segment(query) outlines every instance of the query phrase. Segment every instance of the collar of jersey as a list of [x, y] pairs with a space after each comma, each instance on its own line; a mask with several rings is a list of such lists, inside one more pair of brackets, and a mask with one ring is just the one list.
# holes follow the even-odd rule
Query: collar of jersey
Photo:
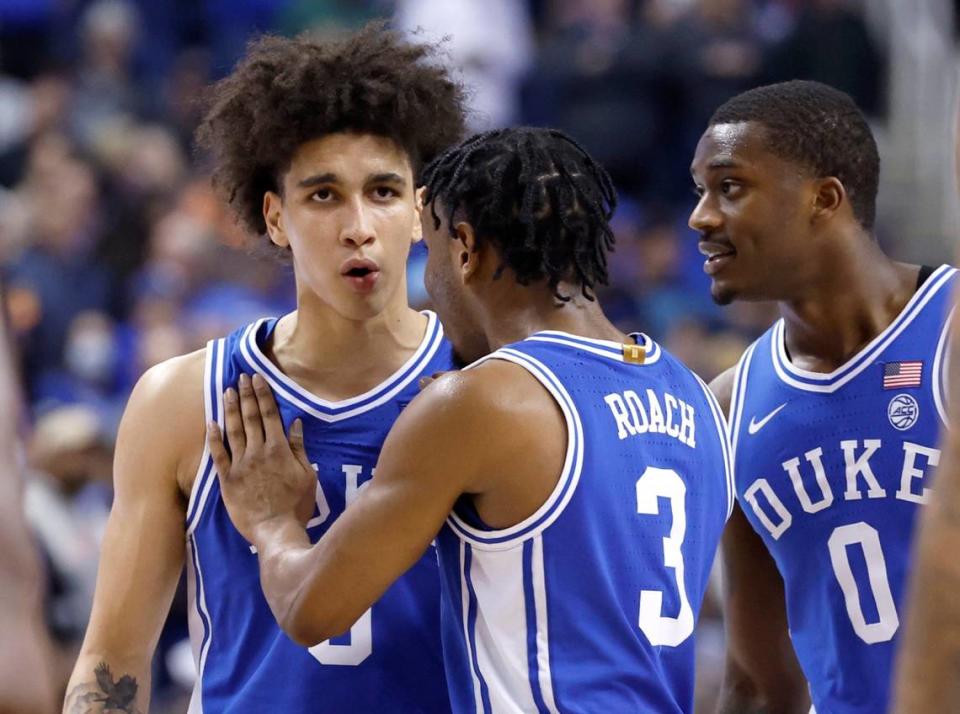
[[829, 373], [813, 372], [796, 367], [787, 356], [785, 345], [785, 324], [782, 318], [775, 323], [770, 334], [770, 342], [772, 361], [778, 377], [787, 384], [803, 390], [828, 393], [836, 391], [853, 379], [876, 360], [889, 344], [901, 334], [945, 283], [949, 281], [956, 271], [947, 265], [943, 265], [936, 269], [911, 298], [894, 320], [869, 343], [843, 365]]
[[339, 401], [326, 400], [308, 391], [282, 372], [264, 355], [257, 341], [265, 325], [272, 327], [278, 318], [263, 318], [247, 327], [240, 340], [240, 353], [243, 360], [250, 368], [265, 378], [277, 397], [282, 398], [316, 418], [329, 422], [339, 421], [373, 409], [390, 400], [420, 374], [425, 366], [433, 357], [442, 342], [443, 336], [442, 327], [434, 312], [422, 311], [428, 318], [427, 329], [415, 353], [392, 375], [370, 390], [360, 395]]
[[[530, 341], [551, 343], [565, 345], [594, 354], [623, 362], [623, 344], [613, 341], [589, 338], [560, 331], [539, 331], [526, 339]], [[651, 364], [659, 359], [661, 352], [659, 345], [646, 334], [637, 332], [629, 335], [646, 351], [645, 365]]]

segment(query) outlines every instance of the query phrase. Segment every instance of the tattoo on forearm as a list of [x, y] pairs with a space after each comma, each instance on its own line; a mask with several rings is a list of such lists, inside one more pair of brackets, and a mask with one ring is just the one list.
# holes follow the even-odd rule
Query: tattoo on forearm
[[71, 714], [97, 714], [109, 712], [122, 712], [128, 714], [142, 714], [135, 704], [139, 686], [136, 678], [124, 673], [117, 681], [106, 662], [101, 661], [94, 670], [96, 681], [84, 682], [76, 686], [67, 694], [65, 710]]

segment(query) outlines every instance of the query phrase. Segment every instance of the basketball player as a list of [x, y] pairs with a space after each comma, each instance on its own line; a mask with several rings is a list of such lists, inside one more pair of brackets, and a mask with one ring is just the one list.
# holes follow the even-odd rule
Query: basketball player
[[693, 696], [693, 631], [716, 546], [732, 500], [723, 417], [706, 385], [647, 336], [622, 334], [607, 320], [592, 293], [606, 278], [615, 195], [609, 177], [577, 144], [559, 132], [542, 129], [508, 129], [475, 136], [438, 159], [425, 172], [424, 230], [429, 251], [427, 286], [459, 355], [473, 362], [464, 371], [438, 377], [400, 416], [385, 443], [375, 477], [347, 511], [313, 547], [294, 511], [311, 473], [296, 431], [289, 447], [267, 382], [257, 377], [225, 397], [227, 452], [215, 424], [208, 439], [233, 523], [258, 549], [264, 593], [285, 632], [306, 645], [349, 631], [358, 617], [437, 540], [442, 575], [445, 660], [453, 707], [456, 712], [691, 712]]
[[377, 24], [336, 42], [266, 38], [254, 43], [233, 74], [217, 85], [199, 137], [215, 161], [215, 180], [245, 226], [291, 254], [297, 290], [297, 311], [278, 319], [262, 319], [208, 345], [205, 350], [166, 362], [146, 373], [133, 392], [119, 432], [115, 470], [116, 498], [104, 542], [96, 599], [89, 629], [70, 684], [64, 711], [146, 711], [148, 702], [151, 657], [186, 555], [191, 611], [190, 632], [199, 673], [190, 712], [449, 712], [441, 652], [437, 556], [425, 548], [411, 562], [410, 571], [378, 599], [367, 604], [351, 629], [306, 649], [291, 642], [277, 626], [257, 583], [257, 556], [229, 521], [205, 441], [205, 420], [223, 419], [222, 390], [256, 374], [269, 381], [306, 449], [312, 483], [300, 510], [308, 519], [306, 537], [316, 539], [334, 523], [370, 478], [388, 428], [418, 390], [418, 378], [452, 367], [452, 353], [435, 315], [410, 310], [406, 299], [405, 266], [410, 245], [421, 234], [414, 182], [422, 163], [459, 138], [463, 127], [463, 92], [434, 60], [431, 46], [407, 44]]
[[[960, 312], [955, 308], [960, 295], [955, 289], [947, 357], [947, 412], [951, 426], [942, 432], [940, 447], [943, 455], [937, 473], [937, 498], [932, 501], [924, 516], [918, 537], [917, 561], [913, 570], [904, 639], [897, 669], [895, 714], [954, 712], [960, 710], [960, 602], [957, 597], [960, 587], [960, 560], [956, 557], [960, 549], [960, 433], [956, 427], [960, 422], [960, 345], [955, 337], [960, 329]], [[955, 171], [960, 179], [960, 122], [955, 126]]]
[[914, 520], [929, 497], [930, 476], [940, 457], [935, 438], [943, 419], [944, 318], [955, 270], [945, 266], [934, 269], [894, 262], [882, 252], [873, 234], [879, 167], [878, 148], [862, 114], [847, 95], [816, 82], [790, 82], [750, 90], [718, 108], [698, 145], [691, 169], [700, 199], [689, 221], [698, 232], [714, 299], [722, 305], [735, 300], [776, 300], [782, 316], [713, 386], [730, 416], [738, 504], [724, 537], [728, 663], [719, 711], [807, 712], [810, 697], [820, 714], [878, 713], [887, 710]]

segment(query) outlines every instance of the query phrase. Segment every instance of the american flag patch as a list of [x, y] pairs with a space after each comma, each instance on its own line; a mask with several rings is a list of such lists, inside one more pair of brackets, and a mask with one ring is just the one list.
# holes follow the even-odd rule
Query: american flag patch
[[889, 362], [884, 364], [883, 369], [883, 388], [888, 389], [917, 387], [921, 386], [922, 371], [923, 365], [923, 361], [901, 361], [899, 362]]

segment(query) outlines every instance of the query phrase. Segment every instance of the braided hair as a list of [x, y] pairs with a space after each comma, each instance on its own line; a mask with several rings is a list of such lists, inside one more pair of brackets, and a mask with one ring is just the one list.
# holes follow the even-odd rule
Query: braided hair
[[445, 215], [451, 236], [456, 236], [454, 218], [458, 211], [475, 230], [478, 240], [488, 240], [495, 244], [502, 259], [493, 277], [497, 279], [509, 267], [522, 286], [546, 279], [555, 296], [564, 303], [571, 299], [557, 290], [561, 281], [578, 284], [584, 297], [593, 301], [595, 285], [608, 283], [607, 253], [613, 249], [615, 237], [609, 223], [617, 204], [616, 192], [608, 173], [574, 140], [560, 131], [540, 128], [510, 128], [480, 133], [445, 151], [423, 170], [424, 205], [429, 207], [437, 229], [441, 224], [437, 203]]

